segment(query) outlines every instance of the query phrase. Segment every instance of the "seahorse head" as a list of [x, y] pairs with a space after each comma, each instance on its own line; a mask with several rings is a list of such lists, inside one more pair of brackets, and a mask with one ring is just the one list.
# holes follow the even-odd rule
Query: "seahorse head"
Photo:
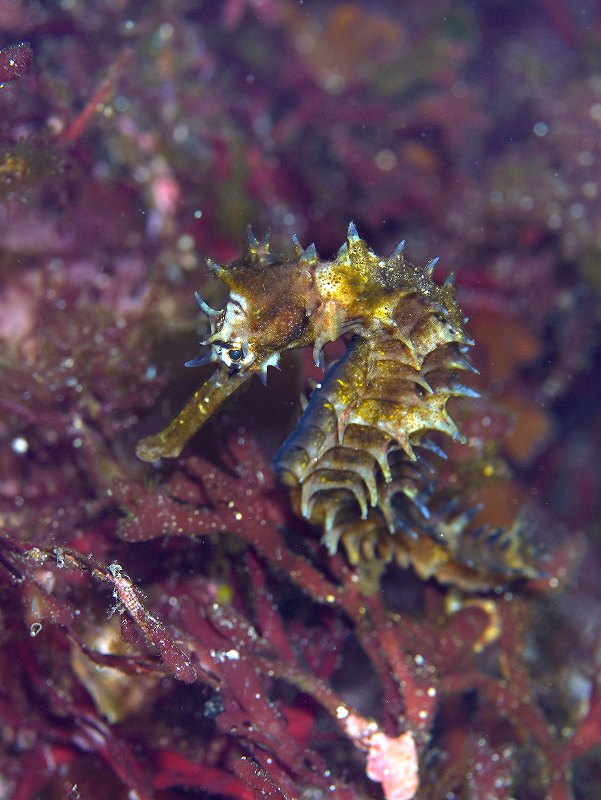
[[224, 267], [208, 259], [209, 270], [227, 285], [230, 291], [225, 308], [221, 310], [212, 309], [196, 294], [200, 308], [208, 317], [211, 329], [208, 338], [200, 344], [210, 346], [210, 352], [188, 362], [187, 367], [214, 362], [234, 376], [258, 374], [265, 383], [268, 366], [278, 367], [281, 352], [310, 344], [313, 337], [311, 315], [313, 284], [309, 261], [306, 269], [302, 270], [302, 260], [291, 259], [271, 253], [268, 236], [260, 243], [248, 229], [247, 242], [241, 258]]
[[210, 335], [200, 344], [209, 350], [189, 362], [187, 366], [215, 363], [218, 367], [194, 394], [175, 419], [162, 431], [141, 441], [136, 449], [139, 457], [147, 461], [178, 456], [186, 442], [242, 384], [256, 374], [266, 383], [268, 367], [278, 365], [282, 353], [312, 345], [315, 363], [323, 367], [323, 348], [346, 334], [368, 340], [391, 336], [401, 341], [418, 370], [421, 363], [411, 341], [412, 330], [428, 313], [430, 299], [441, 316], [441, 324], [436, 328], [438, 339], [444, 334], [448, 342], [463, 340], [461, 312], [456, 304], [451, 281], [439, 286], [433, 283], [431, 275], [436, 259], [422, 268], [414, 267], [404, 259], [402, 242], [388, 259], [378, 257], [358, 235], [355, 225], [351, 222], [344, 242], [333, 260], [319, 259], [314, 243], [305, 248], [293, 237], [293, 254], [277, 255], [271, 252], [269, 237], [260, 242], [249, 228], [243, 253], [238, 260], [223, 266], [207, 260], [210, 271], [227, 285], [230, 293], [224, 309], [212, 309], [197, 293], [198, 303], [210, 322]]

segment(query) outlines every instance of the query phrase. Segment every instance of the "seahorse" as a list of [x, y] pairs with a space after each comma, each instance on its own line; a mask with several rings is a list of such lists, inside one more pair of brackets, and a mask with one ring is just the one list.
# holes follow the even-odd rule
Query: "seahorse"
[[420, 268], [406, 260], [403, 240], [388, 258], [380, 258], [366, 244], [351, 221], [345, 241], [333, 260], [321, 260], [313, 243], [304, 249], [293, 236], [294, 257], [272, 254], [268, 236], [260, 242], [249, 229], [242, 257], [225, 267], [208, 260], [209, 271], [227, 284], [230, 292], [225, 310], [211, 309], [197, 293], [198, 304], [211, 323], [207, 353], [186, 363], [189, 367], [214, 362], [219, 366], [164, 430], [139, 442], [136, 454], [145, 461], [178, 456], [188, 440], [244, 382], [256, 374], [266, 383], [268, 367], [276, 367], [284, 351], [312, 346], [315, 363], [323, 368], [323, 346], [344, 336], [348, 342], [344, 355], [329, 368], [322, 383], [315, 388], [297, 426], [275, 455], [274, 468], [281, 482], [289, 487], [295, 511], [323, 531], [323, 543], [331, 554], [342, 544], [351, 564], [396, 561], [403, 566], [411, 565], [423, 579], [432, 577], [468, 589], [490, 589], [515, 578], [537, 574], [524, 551], [518, 525], [502, 530], [471, 527], [472, 508], [459, 513], [444, 506], [437, 497], [434, 460], [445, 456], [432, 434], [441, 434], [461, 442], [462, 437], [446, 406], [451, 397], [478, 397], [478, 393], [458, 380], [461, 374], [473, 370], [467, 354], [474, 343], [467, 333], [451, 275], [440, 285], [432, 280], [437, 258]]

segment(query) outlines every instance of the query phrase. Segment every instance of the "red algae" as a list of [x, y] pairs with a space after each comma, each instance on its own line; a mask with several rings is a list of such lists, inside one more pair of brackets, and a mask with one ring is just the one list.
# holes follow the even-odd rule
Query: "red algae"
[[10, 82], [18, 79], [28, 74], [31, 68], [33, 59], [33, 51], [30, 45], [25, 42], [20, 42], [0, 49], [0, 84]]

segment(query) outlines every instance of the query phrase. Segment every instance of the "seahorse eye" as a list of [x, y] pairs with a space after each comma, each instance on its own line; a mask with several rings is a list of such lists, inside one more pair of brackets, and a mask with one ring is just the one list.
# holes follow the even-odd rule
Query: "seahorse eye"
[[232, 374], [236, 374], [240, 369], [248, 367], [253, 361], [254, 357], [249, 350], [248, 346], [238, 339], [227, 341], [217, 341], [213, 342], [216, 354], [223, 364], [233, 370]]

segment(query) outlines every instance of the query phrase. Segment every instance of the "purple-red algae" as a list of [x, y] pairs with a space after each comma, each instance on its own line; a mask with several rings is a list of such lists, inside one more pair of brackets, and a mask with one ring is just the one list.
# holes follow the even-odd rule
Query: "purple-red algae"
[[28, 74], [31, 68], [33, 57], [33, 51], [30, 45], [25, 42], [20, 42], [0, 48], [0, 85], [16, 80]]
[[[174, 797], [378, 800], [383, 788], [365, 774], [375, 755], [413, 741], [419, 762], [419, 799], [587, 800], [600, 794], [601, 708], [598, 661], [601, 485], [599, 347], [599, 161], [601, 16], [594, 4], [580, 11], [560, 0], [529, 6], [483, 3], [381, 4], [275, 0], [228, 0], [216, 14], [211, 4], [137, 4], [74, 1], [69, 3], [0, 2], [0, 326], [0, 777], [0, 794], [19, 800], [99, 797], [170, 800]], [[540, 575], [501, 593], [456, 593], [391, 565], [374, 581], [320, 546], [314, 531], [294, 515], [270, 468], [270, 456], [294, 423], [296, 395], [319, 375], [308, 358], [284, 360], [274, 393], [252, 386], [199, 434], [175, 463], [146, 468], [134, 456], [135, 441], [166, 424], [197, 382], [182, 366], [209, 331], [195, 318], [194, 290], [219, 309], [224, 298], [205, 278], [204, 257], [231, 262], [245, 223], [285, 240], [315, 236], [319, 252], [333, 253], [350, 218], [377, 252], [388, 253], [402, 236], [416, 264], [440, 254], [441, 268], [454, 270], [484, 397], [474, 403], [455, 398], [452, 412], [470, 446], [452, 442], [441, 474], [449, 504], [459, 496], [485, 502], [477, 520], [486, 526], [506, 524], [526, 502], [527, 529]], [[389, 798], [410, 790], [402, 778], [384, 789]]]

